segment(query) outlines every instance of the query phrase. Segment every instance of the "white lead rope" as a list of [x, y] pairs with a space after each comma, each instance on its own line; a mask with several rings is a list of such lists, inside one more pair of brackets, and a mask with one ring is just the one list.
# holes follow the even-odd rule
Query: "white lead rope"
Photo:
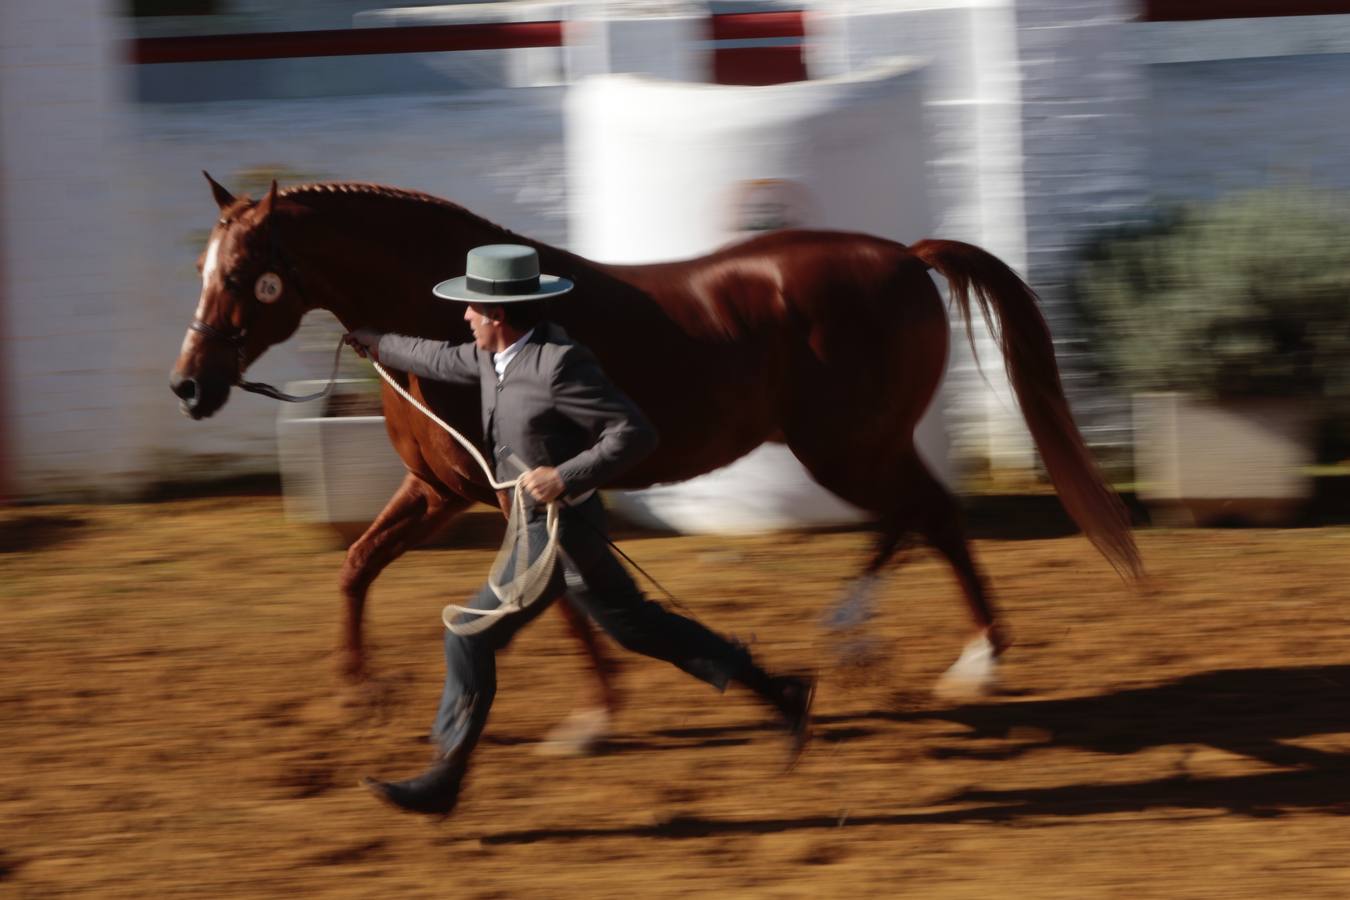
[[[488, 585], [501, 602], [494, 609], [476, 609], [450, 604], [443, 609], [442, 622], [455, 635], [466, 636], [481, 632], [506, 615], [522, 611], [539, 599], [551, 576], [558, 556], [558, 500], [548, 503], [546, 524], [549, 541], [540, 556], [532, 563], [528, 562], [529, 552], [528, 531], [524, 522], [526, 513], [523, 489], [516, 489], [505, 538], [490, 570]], [[483, 471], [491, 487], [497, 491], [515, 489], [519, 479], [498, 482], [483, 456], [471, 442], [398, 384], [381, 364], [372, 359], [375, 370], [394, 391], [445, 431], [467, 450]], [[501, 580], [513, 558], [512, 574], [507, 582]], [[461, 616], [477, 617], [462, 622], [456, 620]]]

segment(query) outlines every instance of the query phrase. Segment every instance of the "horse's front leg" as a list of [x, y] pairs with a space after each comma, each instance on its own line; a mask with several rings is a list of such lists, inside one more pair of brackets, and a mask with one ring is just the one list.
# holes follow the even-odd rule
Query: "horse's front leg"
[[582, 647], [594, 679], [592, 683], [595, 693], [592, 700], [573, 712], [562, 722], [552, 729], [537, 749], [545, 756], [582, 756], [596, 752], [610, 736], [612, 722], [620, 704], [620, 694], [617, 686], [618, 662], [605, 648], [585, 612], [573, 605], [569, 598], [565, 597], [554, 606], [562, 613], [572, 635]]
[[[584, 756], [598, 751], [611, 734], [611, 724], [619, 706], [620, 694], [616, 683], [620, 665], [603, 645], [587, 614], [571, 602], [570, 597], [565, 596], [553, 605], [561, 614], [571, 635], [580, 645], [593, 677], [592, 685], [595, 692], [592, 700], [576, 710], [551, 730], [537, 749], [542, 756]], [[512, 510], [509, 492], [499, 491], [498, 502], [504, 516], [508, 519]]]
[[417, 546], [451, 518], [468, 507], [472, 501], [455, 494], [443, 494], [412, 473], [408, 473], [399, 488], [376, 519], [348, 549], [340, 577], [340, 590], [344, 600], [345, 618], [339, 665], [341, 673], [351, 681], [362, 681], [367, 673], [363, 640], [362, 621], [366, 597], [371, 584], [384, 568], [408, 550]]

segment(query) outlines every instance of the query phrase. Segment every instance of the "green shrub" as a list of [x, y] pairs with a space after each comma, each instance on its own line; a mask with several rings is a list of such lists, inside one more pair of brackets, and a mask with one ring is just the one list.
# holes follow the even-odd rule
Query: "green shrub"
[[1085, 249], [1069, 291], [1092, 352], [1110, 376], [1132, 390], [1181, 390], [1212, 397], [1283, 396], [1350, 397], [1350, 208], [1345, 197], [1304, 188], [1251, 191], [1168, 211], [1143, 227], [1106, 234]]

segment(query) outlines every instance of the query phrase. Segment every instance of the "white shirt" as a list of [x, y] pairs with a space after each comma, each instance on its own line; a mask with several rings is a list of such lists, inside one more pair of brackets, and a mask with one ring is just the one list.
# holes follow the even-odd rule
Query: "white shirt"
[[531, 337], [535, 329], [531, 328], [507, 348], [493, 355], [493, 365], [499, 382], [503, 379], [506, 368]]

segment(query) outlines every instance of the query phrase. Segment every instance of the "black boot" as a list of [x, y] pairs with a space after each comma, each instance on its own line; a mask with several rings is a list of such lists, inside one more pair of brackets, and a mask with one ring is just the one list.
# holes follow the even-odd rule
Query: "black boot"
[[810, 676], [786, 675], [776, 676], [770, 675], [752, 661], [748, 662], [736, 678], [775, 709], [781, 718], [790, 736], [789, 758], [786, 767], [789, 772], [795, 765], [811, 736], [810, 713], [815, 691], [815, 678]]
[[448, 816], [456, 806], [461, 786], [467, 767], [467, 762], [462, 753], [453, 752], [436, 762], [422, 775], [407, 780], [395, 782], [384, 782], [369, 778], [362, 779], [362, 784], [385, 803], [406, 811], [431, 815]]
[[791, 741], [787, 768], [790, 772], [811, 738], [811, 711], [815, 690], [815, 677], [788, 675], [769, 677], [766, 698], [778, 711], [788, 731]]

